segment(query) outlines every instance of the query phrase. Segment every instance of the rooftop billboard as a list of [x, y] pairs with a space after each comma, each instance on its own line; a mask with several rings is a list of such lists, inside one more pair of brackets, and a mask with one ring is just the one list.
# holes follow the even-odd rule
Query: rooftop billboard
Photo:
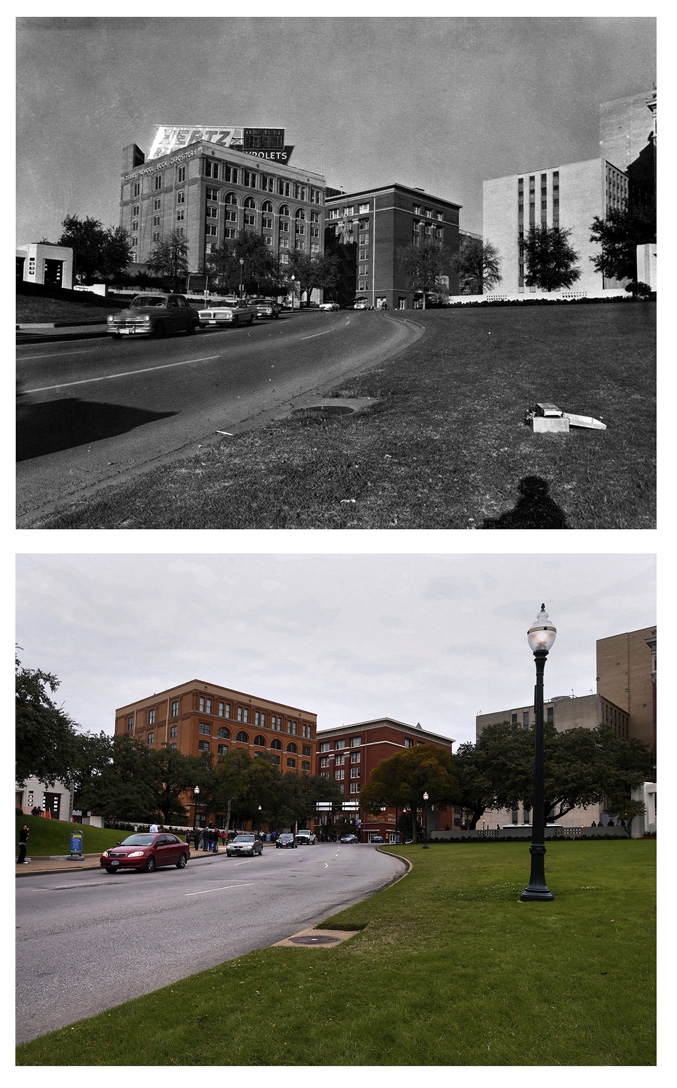
[[247, 128], [236, 126], [203, 126], [199, 125], [177, 126], [162, 126], [157, 127], [155, 136], [148, 158], [150, 160], [162, 157], [196, 142], [207, 141], [222, 147], [229, 147], [262, 158], [283, 163], [288, 163], [294, 147], [284, 146], [285, 129], [275, 128]]

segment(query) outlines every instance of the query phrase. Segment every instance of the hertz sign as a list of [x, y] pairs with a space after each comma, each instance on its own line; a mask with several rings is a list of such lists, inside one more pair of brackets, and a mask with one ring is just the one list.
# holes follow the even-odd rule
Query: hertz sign
[[159, 126], [148, 158], [153, 159], [161, 157], [200, 141], [206, 141], [222, 147], [229, 147], [256, 157], [280, 163], [289, 163], [294, 146], [284, 146], [285, 130], [280, 128], [243, 128], [235, 126]]

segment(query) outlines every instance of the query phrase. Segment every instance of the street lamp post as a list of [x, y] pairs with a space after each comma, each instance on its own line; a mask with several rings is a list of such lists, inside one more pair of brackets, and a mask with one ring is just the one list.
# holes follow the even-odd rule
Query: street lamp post
[[239, 258], [240, 270], [240, 297], [244, 299], [244, 271], [243, 273], [244, 265], [244, 258]]
[[426, 790], [423, 794], [423, 799], [425, 808], [424, 811], [424, 849], [428, 849], [428, 804], [429, 796]]
[[291, 308], [293, 312], [295, 305], [295, 277], [293, 274], [290, 276], [291, 288]]
[[556, 637], [556, 629], [549, 619], [543, 603], [541, 611], [527, 633], [529, 645], [533, 652], [536, 665], [536, 679], [534, 705], [535, 711], [534, 781], [533, 800], [532, 835], [530, 850], [531, 858], [531, 871], [529, 883], [520, 896], [520, 901], [551, 901], [555, 898], [547, 886], [545, 878], [545, 858], [544, 769], [543, 677], [547, 657]]
[[262, 807], [259, 803], [258, 808], [258, 833], [260, 837], [261, 829], [261, 815]]
[[195, 811], [194, 826], [197, 827], [198, 825], [198, 817], [197, 813], [198, 803], [198, 798], [200, 793], [200, 789], [197, 785], [194, 789], [194, 799]]

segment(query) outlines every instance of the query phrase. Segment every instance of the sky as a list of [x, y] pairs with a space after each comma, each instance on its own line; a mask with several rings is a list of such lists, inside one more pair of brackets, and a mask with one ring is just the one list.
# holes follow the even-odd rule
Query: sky
[[442, 554], [21, 554], [17, 556], [16, 640], [23, 665], [53, 673], [61, 680], [56, 699], [85, 732], [113, 734], [116, 708], [195, 678], [316, 713], [320, 730], [387, 716], [461, 742], [475, 740], [475, 715], [532, 704], [535, 670], [525, 634], [544, 602], [558, 633], [545, 670], [545, 698], [596, 691], [596, 639], [656, 624], [655, 557], [647, 554], [456, 555]]
[[[357, 17], [157, 18], [117, 17], [19, 17], [17, 36], [17, 244], [58, 238], [65, 215], [91, 216], [107, 227], [119, 223], [119, 180], [122, 147], [136, 142], [147, 155], [157, 125], [235, 125], [285, 128], [287, 143], [295, 148], [290, 164], [323, 174], [328, 185], [350, 191], [398, 182], [462, 205], [461, 229], [482, 233], [482, 180], [592, 158], [599, 154], [599, 104], [652, 89], [655, 84], [655, 19], [627, 17]], [[121, 1], [115, 10], [133, 9]], [[368, 12], [368, 2], [354, 7]]]

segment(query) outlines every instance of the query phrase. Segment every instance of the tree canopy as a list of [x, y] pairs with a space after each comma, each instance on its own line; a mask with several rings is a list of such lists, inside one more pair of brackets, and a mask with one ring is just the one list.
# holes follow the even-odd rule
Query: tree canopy
[[76, 277], [90, 283], [98, 279], [114, 279], [123, 273], [131, 261], [132, 248], [128, 232], [122, 227], [111, 227], [104, 229], [100, 221], [90, 217], [81, 220], [77, 215], [68, 215], [62, 222], [63, 231], [56, 245], [70, 247], [74, 250]]
[[180, 228], [176, 228], [162, 236], [154, 242], [150, 254], [146, 260], [147, 267], [152, 271], [170, 279], [173, 290], [178, 290], [179, 284], [187, 276], [189, 269], [188, 259], [189, 249], [188, 243]]
[[569, 244], [570, 230], [554, 227], [532, 226], [524, 240], [524, 254], [526, 266], [525, 282], [527, 286], [533, 286], [548, 291], [571, 286], [580, 278], [581, 272], [575, 265], [580, 257]]
[[633, 205], [625, 209], [610, 209], [605, 218], [595, 217], [591, 226], [590, 240], [600, 244], [600, 252], [589, 258], [598, 272], [607, 278], [636, 280], [637, 270], [637, 246], [648, 243], [654, 243], [656, 239], [656, 217], [655, 208], [643, 205]]
[[213, 283], [218, 289], [230, 294], [237, 294], [242, 283], [247, 294], [278, 295], [284, 290], [279, 272], [277, 260], [261, 235], [249, 230], [240, 230], [236, 239], [226, 239], [222, 246], [214, 248], [205, 260], [205, 269], [213, 279]]
[[340, 258], [334, 254], [330, 255], [312, 254], [297, 250], [289, 253], [289, 264], [286, 270], [289, 275], [293, 274], [298, 285], [301, 294], [305, 293], [308, 300], [314, 288], [332, 291], [336, 288], [339, 279], [341, 265]]
[[76, 771], [79, 750], [76, 725], [63, 708], [58, 707], [51, 697], [59, 687], [60, 681], [52, 674], [39, 669], [30, 669], [23, 666], [19, 659], [15, 658], [16, 728], [16, 782], [23, 786], [27, 778], [34, 776], [47, 785], [52, 785], [57, 779], [69, 784]]
[[376, 812], [384, 805], [401, 808], [407, 807], [411, 808], [412, 826], [412, 839], [416, 837], [416, 809], [423, 804], [423, 794], [427, 791], [430, 804], [460, 804], [461, 790], [451, 752], [430, 744], [420, 744], [400, 751], [380, 762], [372, 773], [370, 781], [360, 792], [360, 804], [369, 811]]
[[444, 273], [443, 253], [440, 246], [427, 239], [421, 246], [412, 245], [398, 248], [397, 257], [401, 269], [407, 280], [410, 289], [415, 292], [421, 292], [423, 296], [423, 305], [425, 309], [426, 295], [441, 290], [440, 280]]
[[486, 288], [492, 287], [501, 280], [501, 264], [498, 251], [493, 244], [478, 238], [462, 237], [459, 252], [452, 260], [451, 268], [458, 274], [460, 292], [470, 294], [482, 294]]

